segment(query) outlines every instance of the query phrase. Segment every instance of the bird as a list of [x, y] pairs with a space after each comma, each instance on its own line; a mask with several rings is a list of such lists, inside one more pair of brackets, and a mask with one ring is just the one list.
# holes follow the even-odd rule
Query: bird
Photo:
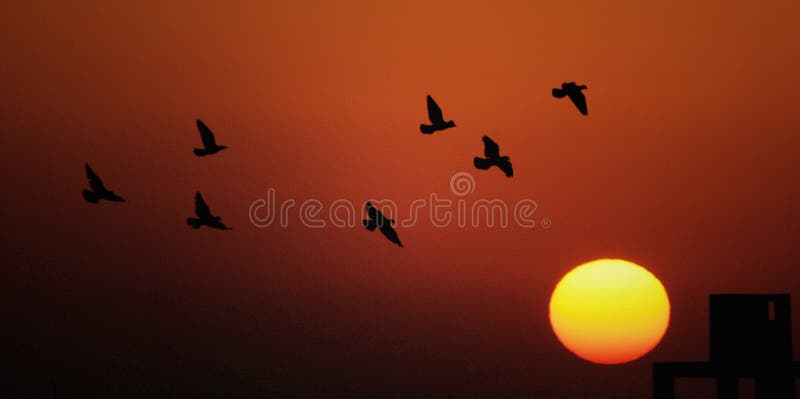
[[456, 126], [455, 122], [453, 120], [447, 121], [444, 120], [442, 110], [429, 94], [427, 97], [427, 102], [428, 118], [432, 124], [430, 125], [420, 124], [420, 131], [424, 134], [432, 134], [432, 133]]
[[208, 206], [202, 197], [199, 191], [195, 193], [195, 213], [198, 218], [187, 218], [187, 224], [194, 229], [198, 229], [204, 225], [213, 228], [224, 230], [233, 230], [221, 222], [221, 217], [212, 215]]
[[512, 165], [508, 156], [500, 156], [499, 151], [499, 145], [487, 136], [483, 136], [485, 158], [475, 157], [474, 162], [475, 167], [482, 170], [485, 170], [492, 166], [497, 166], [504, 172], [507, 177], [513, 177], [513, 170]]
[[568, 96], [578, 109], [582, 115], [588, 115], [588, 112], [585, 95], [580, 91], [587, 89], [587, 86], [583, 85], [578, 86], [575, 82], [566, 82], [561, 84], [561, 89], [556, 88], [552, 89], [552, 95], [556, 98], [563, 98], [564, 96]]
[[388, 240], [396, 244], [401, 247], [403, 246], [395, 230], [392, 225], [395, 221], [392, 219], [387, 218], [369, 202], [366, 202], [366, 209], [369, 219], [364, 219], [362, 222], [365, 228], [370, 231], [374, 231], [377, 227]]
[[213, 132], [199, 119], [196, 122], [201, 137], [202, 143], [204, 148], [194, 148], [194, 154], [198, 156], [212, 155], [229, 147], [226, 146], [221, 146], [216, 143]]
[[85, 163], [85, 170], [91, 191], [85, 189], [82, 191], [83, 197], [87, 202], [95, 204], [99, 203], [100, 200], [105, 200], [115, 202], [125, 202], [125, 199], [116, 194], [112, 191], [106, 189], [102, 181], [91, 168], [88, 163]]

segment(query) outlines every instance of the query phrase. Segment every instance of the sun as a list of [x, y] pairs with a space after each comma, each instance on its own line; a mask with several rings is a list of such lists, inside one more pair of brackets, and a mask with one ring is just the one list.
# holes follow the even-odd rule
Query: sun
[[550, 320], [554, 333], [565, 347], [578, 356], [589, 361], [602, 364], [617, 364], [632, 361], [646, 354], [660, 342], [669, 324], [670, 306], [666, 290], [658, 279], [646, 269], [634, 263], [617, 259], [600, 259], [578, 266], [565, 275], [556, 286], [551, 298], [549, 308]]

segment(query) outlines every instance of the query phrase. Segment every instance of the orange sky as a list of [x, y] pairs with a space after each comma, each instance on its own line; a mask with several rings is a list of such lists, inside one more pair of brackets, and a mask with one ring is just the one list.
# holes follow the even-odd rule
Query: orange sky
[[[707, 359], [707, 294], [714, 292], [788, 292], [800, 298], [797, 276], [800, 186], [795, 161], [800, 150], [798, 6], [797, 1], [731, 2], [465, 2], [240, 2], [234, 5], [201, 1], [168, 4], [85, 1], [78, 5], [49, 1], [35, 4], [8, 1], [0, 5], [0, 141], [5, 189], [0, 192], [3, 303], [14, 351], [6, 360], [19, 370], [21, 390], [49, 378], [76, 392], [149, 392], [148, 396], [191, 395], [332, 396], [419, 397], [642, 397], [649, 394], [651, 361]], [[663, 281], [672, 302], [672, 323], [661, 345], [642, 360], [623, 366], [603, 367], [579, 360], [560, 345], [547, 323], [547, 301], [558, 279], [578, 263], [604, 257], [628, 259], [645, 266]], [[450, 177], [461, 170], [474, 174], [477, 188], [468, 198], [534, 199], [539, 205], [534, 217], [553, 219], [551, 229], [435, 228], [426, 222], [400, 231], [402, 250], [360, 228], [311, 230], [301, 226], [257, 228], [249, 224], [247, 207], [273, 187], [280, 199], [350, 200], [359, 205], [369, 197], [394, 199], [405, 213], [410, 202], [436, 192], [448, 197]], [[489, 134], [514, 163], [514, 178], [472, 168], [472, 157], [481, 154], [481, 135]], [[93, 206], [80, 201], [85, 161], [128, 203]], [[185, 224], [197, 189], [233, 231], [191, 231]], [[421, 136], [426, 94], [432, 94], [457, 127], [431, 136]], [[589, 116], [583, 118], [569, 102], [550, 97], [552, 87], [571, 80], [587, 85]], [[205, 121], [229, 149], [201, 160], [190, 153], [200, 143], [193, 120]]]

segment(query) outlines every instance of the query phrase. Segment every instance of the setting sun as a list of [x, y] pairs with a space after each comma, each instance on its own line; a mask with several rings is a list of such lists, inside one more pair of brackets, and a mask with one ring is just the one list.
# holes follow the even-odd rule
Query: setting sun
[[556, 286], [550, 301], [550, 321], [555, 334], [564, 346], [578, 356], [592, 362], [604, 364], [615, 364], [629, 362], [646, 354], [658, 344], [667, 329], [670, 315], [670, 306], [666, 291], [660, 281], [643, 267], [627, 261], [615, 259], [601, 259], [578, 266], [565, 275]]

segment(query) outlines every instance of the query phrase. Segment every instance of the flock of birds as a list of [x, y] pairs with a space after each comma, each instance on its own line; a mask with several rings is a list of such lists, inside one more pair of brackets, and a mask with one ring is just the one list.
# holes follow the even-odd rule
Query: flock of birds
[[[513, 177], [513, 170], [509, 156], [500, 156], [499, 145], [487, 136], [482, 136], [485, 158], [474, 157], [474, 165], [477, 169], [486, 170], [493, 166], [498, 167], [508, 177]], [[368, 201], [366, 207], [368, 219], [362, 221], [365, 228], [370, 231], [378, 230], [390, 241], [401, 247], [403, 246], [393, 226], [394, 220], [386, 217]], [[198, 229], [203, 226], [224, 230], [232, 230], [221, 221], [221, 217], [213, 215], [199, 191], [195, 193], [195, 217], [186, 218], [187, 225], [194, 229]], [[102, 181], [87, 163], [85, 167], [86, 174], [91, 190], [84, 189], [82, 194], [86, 202], [97, 204], [102, 200], [114, 202], [125, 202], [124, 198], [107, 189]], [[442, 110], [429, 94], [427, 100], [428, 118], [431, 124], [420, 124], [420, 131], [424, 134], [430, 134], [457, 126], [453, 120], [445, 121]], [[561, 89], [555, 88], [551, 91], [554, 98], [568, 97], [583, 115], [589, 115], [585, 97], [581, 91], [588, 88], [584, 85], [579, 86], [573, 82], [562, 83]], [[200, 157], [215, 154], [229, 147], [217, 144], [213, 132], [200, 120], [196, 121], [203, 147], [193, 149], [194, 154]]]

